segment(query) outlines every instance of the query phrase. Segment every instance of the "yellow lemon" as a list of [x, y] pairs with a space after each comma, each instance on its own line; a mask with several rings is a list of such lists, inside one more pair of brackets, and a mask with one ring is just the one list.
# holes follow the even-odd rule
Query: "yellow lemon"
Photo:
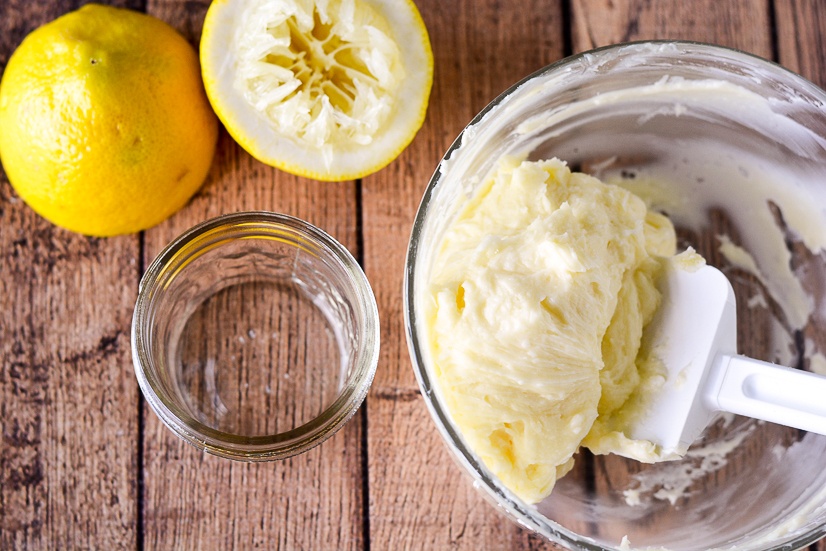
[[181, 208], [198, 189], [208, 173], [217, 140], [218, 122], [203, 91], [197, 54], [190, 44], [170, 26], [155, 18], [132, 11], [91, 4], [48, 23], [31, 33], [11, 56], [0, 84], [0, 158], [10, 181], [22, 199], [37, 212], [55, 224], [83, 234], [104, 236], [134, 232], [153, 226]]
[[236, 141], [258, 160], [292, 173], [322, 180], [342, 180], [358, 178], [378, 170], [397, 157], [413, 138], [424, 121], [433, 75], [433, 57], [427, 32], [418, 10], [410, 0], [215, 0], [206, 15], [200, 50], [204, 85], [213, 108]]

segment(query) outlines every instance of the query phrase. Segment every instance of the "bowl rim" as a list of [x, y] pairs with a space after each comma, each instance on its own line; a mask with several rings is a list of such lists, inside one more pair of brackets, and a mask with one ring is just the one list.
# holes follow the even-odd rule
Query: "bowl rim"
[[[405, 332], [413, 370], [428, 411], [452, 457], [474, 481], [473, 486], [482, 491], [499, 506], [500, 510], [519, 524], [536, 532], [553, 542], [577, 551], [619, 551], [619, 547], [602, 547], [589, 537], [580, 535], [548, 518], [532, 512], [533, 507], [524, 502], [502, 484], [465, 442], [458, 428], [453, 423], [447, 406], [440, 402], [437, 391], [425, 364], [423, 349], [426, 345], [424, 338], [420, 339], [417, 324], [415, 277], [419, 245], [433, 195], [443, 176], [442, 166], [462, 144], [466, 134], [489, 113], [501, 104], [526, 83], [563, 70], [589, 56], [599, 57], [628, 48], [643, 46], [673, 46], [705, 50], [709, 53], [721, 52], [794, 80], [796, 84], [826, 101], [826, 92], [811, 81], [774, 61], [735, 48], [697, 41], [664, 39], [632, 41], [603, 46], [565, 57], [530, 74], [509, 87], [489, 103], [466, 125], [441, 158], [423, 193], [411, 230], [405, 264], [403, 283], [403, 305]], [[793, 538], [768, 545], [758, 545], [747, 551], [786, 551], [802, 549], [826, 536], [826, 519], [806, 532]]]

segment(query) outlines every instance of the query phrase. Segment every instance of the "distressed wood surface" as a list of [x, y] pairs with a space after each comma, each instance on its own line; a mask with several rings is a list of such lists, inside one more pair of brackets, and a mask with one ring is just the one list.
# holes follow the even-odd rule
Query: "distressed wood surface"
[[410, 365], [403, 324], [402, 281], [407, 243], [415, 213], [423, 192], [442, 155], [465, 125], [487, 104], [516, 81], [563, 56], [565, 35], [561, 5], [541, 0], [461, 0], [453, 2], [426, 0], [417, 2], [431, 37], [435, 61], [434, 85], [425, 124], [406, 152], [386, 169], [363, 180], [365, 269], [377, 297], [382, 325], [380, 366], [366, 403], [368, 416], [369, 516], [371, 549], [550, 549], [555, 548], [511, 523], [485, 502], [452, 460], [428, 416]]
[[769, 11], [770, 3], [762, 0], [732, 0], [724, 2], [717, 2], [710, 0], [694, 0], [681, 2], [669, 0], [571, 0], [572, 34], [575, 52], [605, 45], [622, 42], [653, 39], [679, 39], [713, 43], [736, 48], [772, 59], [772, 15]]
[[[145, 504], [143, 518], [146, 549], [334, 549], [349, 550], [364, 549], [361, 412], [325, 444], [299, 456], [281, 462], [244, 464], [208, 456], [181, 441], [165, 428], [153, 413], [146, 410], [144, 449]], [[357, 187], [354, 182], [322, 183], [292, 176], [255, 161], [222, 130], [213, 168], [203, 188], [187, 207], [167, 221], [145, 233], [144, 262], [149, 263], [167, 242], [195, 224], [221, 214], [235, 211], [268, 210], [296, 216], [322, 228], [346, 246], [357, 257], [361, 256], [357, 224]], [[147, 12], [172, 24], [196, 45], [208, 3], [149, 2]], [[266, 327], [269, 312], [262, 309], [251, 315], [250, 324]], [[264, 337], [274, 329], [260, 332]]]
[[[281, 462], [248, 464], [228, 461], [204, 454], [176, 438], [148, 409], [144, 411], [145, 429], [143, 455], [145, 495], [143, 518], [146, 549], [233, 549], [262, 548], [303, 549], [363, 549], [362, 458], [360, 413], [329, 441], [307, 453]], [[194, 224], [223, 213], [244, 210], [269, 210], [298, 216], [326, 230], [357, 255], [355, 183], [328, 185], [300, 180], [260, 164], [243, 152], [225, 133], [221, 134], [214, 170], [202, 190], [189, 206], [166, 222], [145, 233], [144, 261], [149, 263], [165, 244]], [[269, 309], [255, 310], [247, 321], [251, 327], [261, 327], [259, 341], [276, 330], [268, 322]], [[261, 361], [271, 359], [265, 354]]]
[[[131, 314], [140, 268], [138, 235], [106, 239], [86, 238], [56, 227], [38, 216], [18, 198], [2, 173], [0, 185], [0, 549], [134, 549], [137, 537], [137, 452], [139, 391], [132, 371], [129, 344]], [[28, 32], [73, 8], [57, 1], [0, 3], [0, 68], [5, 66], [12, 51]]]
[[[434, 85], [425, 125], [402, 156], [378, 173], [357, 182], [325, 184], [291, 176], [254, 161], [222, 130], [211, 175], [186, 208], [144, 234], [105, 239], [84, 238], [48, 224], [19, 200], [2, 173], [0, 187], [0, 549], [348, 549], [507, 550], [556, 548], [505, 519], [480, 497], [450, 458], [428, 415], [413, 376], [404, 335], [401, 290], [404, 258], [411, 224], [422, 193], [443, 152], [479, 109], [520, 78], [571, 53], [624, 40], [679, 38], [724, 44], [774, 59], [819, 84], [826, 85], [826, 6], [818, 0], [689, 0], [416, 0], [430, 33], [436, 63]], [[238, 464], [203, 454], [174, 437], [144, 404], [134, 379], [129, 348], [130, 320], [140, 274], [164, 245], [191, 226], [220, 214], [246, 210], [270, 210], [298, 216], [324, 229], [344, 244], [361, 262], [376, 292], [382, 324], [382, 347], [377, 376], [363, 408], [337, 435], [308, 453], [281, 463]], [[85, 2], [0, 0], [0, 69], [27, 32]], [[196, 45], [209, 0], [127, 0], [117, 3], [159, 16]], [[818, 543], [811, 550], [826, 551], [826, 544]]]

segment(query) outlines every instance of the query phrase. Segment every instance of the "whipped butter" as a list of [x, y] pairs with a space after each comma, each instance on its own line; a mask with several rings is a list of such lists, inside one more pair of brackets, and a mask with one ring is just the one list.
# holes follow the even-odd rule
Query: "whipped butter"
[[658, 308], [660, 296], [655, 285], [664, 265], [662, 258], [675, 255], [676, 241], [673, 225], [663, 216], [647, 209], [645, 203], [632, 193], [582, 173], [573, 173], [559, 160], [528, 162], [506, 157], [449, 226], [436, 253], [429, 284], [429, 338], [434, 367], [451, 414], [466, 440], [504, 484], [527, 502], [538, 502], [550, 493], [556, 480], [572, 468], [574, 455], [582, 443], [597, 453], [616, 453], [649, 462], [659, 459], [654, 445], [624, 437], [624, 425], [632, 419], [641, 389], [663, 385], [663, 368], [640, 348], [643, 330]]

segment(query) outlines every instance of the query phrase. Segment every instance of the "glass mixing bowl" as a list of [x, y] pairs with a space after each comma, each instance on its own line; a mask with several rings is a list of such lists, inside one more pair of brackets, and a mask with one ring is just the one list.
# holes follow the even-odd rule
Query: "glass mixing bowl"
[[607, 47], [567, 58], [532, 75], [506, 91], [476, 117], [448, 150], [426, 189], [411, 234], [405, 276], [405, 310], [410, 354], [427, 406], [451, 453], [476, 486], [511, 518], [555, 542], [572, 549], [665, 548], [678, 551], [738, 548], [743, 550], [800, 549], [826, 535], [826, 437], [740, 417], [721, 416], [681, 461], [647, 465], [612, 455], [594, 456], [584, 449], [577, 453], [575, 469], [559, 481], [550, 496], [536, 505], [526, 504], [505, 488], [464, 441], [447, 408], [432, 367], [422, 304], [435, 251], [455, 212], [494, 169], [503, 155], [520, 155], [531, 160], [559, 157], [572, 167], [634, 190], [676, 223], [680, 247], [692, 246], [730, 277], [738, 297], [738, 347], [741, 354], [826, 374], [826, 260], [826, 93], [808, 81], [767, 60], [717, 46], [683, 42], [648, 42]]

